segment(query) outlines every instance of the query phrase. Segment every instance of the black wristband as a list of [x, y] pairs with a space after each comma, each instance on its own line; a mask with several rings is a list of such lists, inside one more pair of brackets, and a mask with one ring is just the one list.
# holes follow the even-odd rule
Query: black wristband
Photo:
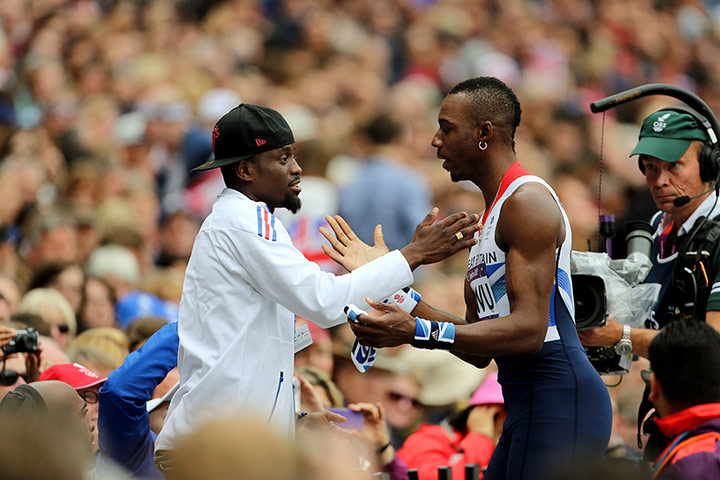
[[391, 444], [390, 441], [383, 446], [376, 449], [376, 453], [379, 454], [381, 454], [392, 445]]

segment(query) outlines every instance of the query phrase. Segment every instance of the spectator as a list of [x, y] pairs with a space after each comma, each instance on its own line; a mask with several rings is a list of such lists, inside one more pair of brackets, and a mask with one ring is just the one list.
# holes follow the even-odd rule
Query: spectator
[[488, 375], [470, 399], [468, 407], [443, 420], [440, 425], [424, 425], [408, 437], [397, 455], [405, 461], [409, 468], [417, 470], [420, 480], [438, 479], [438, 467], [450, 466], [453, 478], [463, 478], [466, 464], [478, 464], [483, 472], [480, 478], [484, 478], [484, 472], [499, 438], [506, 415], [501, 388], [497, 381], [497, 372]]
[[668, 445], [655, 462], [653, 478], [672, 479], [684, 479], [711, 478], [720, 476], [720, 380], [720, 334], [703, 322], [682, 320], [672, 322], [662, 329], [652, 340], [649, 347], [650, 372], [644, 371], [642, 376], [650, 385], [650, 399], [659, 414], [656, 424], [667, 440]]
[[86, 405], [86, 417], [92, 436], [92, 448], [93, 452], [98, 452], [98, 425], [99, 403], [99, 391], [106, 378], [99, 377], [94, 372], [79, 364], [68, 363], [54, 365], [45, 370], [40, 376], [38, 380], [43, 381], [58, 380], [67, 384], [74, 388], [78, 395]]
[[[94, 355], [88, 351], [95, 350], [103, 353], [103, 357], [107, 358], [111, 363], [104, 365], [83, 365], [96, 372], [96, 374], [106, 377], [108, 373], [121, 365], [129, 352], [128, 347], [128, 340], [124, 332], [116, 328], [99, 327], [87, 330], [76, 337], [71, 343], [67, 350], [68, 356], [72, 357], [83, 354]], [[97, 367], [99, 371], [94, 368], [90, 367]]]
[[125, 330], [126, 335], [129, 343], [128, 347], [130, 352], [132, 352], [138, 349], [157, 331], [168, 323], [166, 319], [161, 317], [145, 316], [136, 319], [129, 323]]
[[390, 249], [396, 249], [408, 243], [412, 237], [417, 223], [421, 220], [430, 208], [430, 193], [423, 181], [416, 173], [399, 164], [398, 160], [393, 158], [397, 153], [393, 147], [402, 131], [401, 126], [388, 114], [380, 114], [371, 119], [358, 135], [361, 147], [362, 163], [357, 173], [340, 192], [339, 213], [353, 228], [360, 239], [367, 243], [373, 242], [375, 228], [378, 224], [382, 225], [385, 242]]
[[18, 306], [18, 313], [30, 313], [40, 315], [49, 326], [50, 330], [50, 335], [58, 344], [62, 350], [66, 350], [70, 343], [75, 337], [77, 330], [77, 326], [75, 314], [71, 306], [64, 296], [55, 289], [42, 288], [38, 288], [25, 293], [22, 297]]
[[80, 329], [84, 330], [96, 327], [110, 327], [117, 326], [115, 318], [115, 310], [116, 296], [114, 290], [108, 281], [99, 277], [89, 276], [85, 281], [83, 288], [83, 295], [81, 304], [78, 313], [78, 321]]
[[163, 475], [153, 466], [153, 454], [155, 440], [164, 421], [165, 414], [176, 388], [169, 389], [167, 396], [151, 401], [152, 394], [170, 370], [176, 366], [178, 345], [177, 324], [173, 323], [164, 326], [148, 339], [142, 347], [128, 356], [120, 367], [111, 373], [100, 391], [100, 400], [103, 407], [98, 421], [101, 455], [107, 457], [125, 468], [134, 478], [153, 479], [164, 479]]
[[91, 437], [85, 418], [87, 414], [83, 401], [73, 388], [61, 381], [42, 381], [27, 385], [20, 385], [0, 402], [0, 428], [4, 432], [12, 432], [12, 435], [3, 435], [0, 441], [0, 461], [3, 467], [3, 477], [13, 480], [27, 479], [48, 480], [52, 479], [71, 480], [81, 480], [92, 471], [93, 460], [89, 446]]
[[83, 292], [82, 291], [85, 280], [83, 269], [79, 264], [72, 262], [50, 262], [39, 267], [36, 271], [29, 285], [28, 290], [39, 288], [53, 288], [59, 291], [66, 299], [70, 304], [74, 312], [78, 312], [81, 304]]

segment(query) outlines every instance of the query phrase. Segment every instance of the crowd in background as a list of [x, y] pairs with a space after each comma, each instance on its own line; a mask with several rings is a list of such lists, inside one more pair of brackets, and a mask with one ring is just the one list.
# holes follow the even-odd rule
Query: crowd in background
[[[598, 115], [590, 114], [589, 102], [641, 84], [663, 82], [695, 91], [715, 112], [720, 111], [720, 2], [713, 0], [475, 0], [1, 0], [0, 15], [0, 320], [15, 328], [36, 327], [44, 339], [40, 371], [55, 363], [78, 362], [105, 378], [144, 337], [132, 321], [152, 316], [150, 331], [176, 319], [184, 269], [200, 224], [223, 185], [219, 170], [190, 174], [190, 169], [212, 158], [212, 127], [218, 118], [240, 102], [271, 106], [283, 114], [294, 131], [303, 173], [303, 209], [297, 216], [279, 213], [299, 249], [325, 269], [342, 273], [321, 251], [318, 230], [326, 214], [341, 213], [368, 243], [375, 223], [382, 223], [390, 248], [402, 247], [431, 206], [438, 205], [441, 217], [456, 211], [483, 211], [482, 195], [472, 186], [452, 183], [430, 146], [440, 102], [449, 87], [470, 76], [489, 75], [502, 79], [516, 92], [524, 111], [516, 139], [517, 158], [527, 170], [546, 179], [557, 192], [571, 220], [574, 250], [596, 250], [598, 214], [614, 214], [617, 221], [616, 255], [623, 255], [622, 222], [626, 219], [648, 219], [655, 209], [635, 161], [628, 158], [644, 115], [672, 102], [668, 97], [650, 97]], [[382, 401], [391, 421], [397, 416], [396, 445], [423, 420], [436, 421], [448, 405], [466, 402], [484, 375], [457, 374], [468, 383], [455, 392], [441, 382], [452, 383], [423, 363], [421, 379], [408, 362], [392, 369], [392, 382], [375, 373], [335, 376], [339, 387], [350, 401]], [[418, 270], [416, 288], [433, 306], [464, 316], [462, 290], [467, 258], [461, 253], [443, 263]], [[620, 386], [609, 389], [618, 410], [613, 446], [624, 455], [636, 454], [634, 417], [643, 385], [635, 370], [646, 366], [637, 361]], [[348, 331], [339, 326], [325, 355], [349, 356]], [[447, 354], [436, 361], [437, 372], [458, 367]], [[24, 358], [6, 359], [18, 373], [24, 371]], [[324, 334], [316, 331], [319, 346]]]

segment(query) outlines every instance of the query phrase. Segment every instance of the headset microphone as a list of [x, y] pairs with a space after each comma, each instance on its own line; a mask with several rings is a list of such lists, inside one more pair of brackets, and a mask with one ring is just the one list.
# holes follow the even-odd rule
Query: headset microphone
[[689, 203], [690, 201], [700, 197], [709, 193], [716, 189], [717, 181], [716, 184], [710, 189], [697, 195], [691, 197], [686, 195], [679, 196], [673, 199], [673, 205], [678, 208], [683, 206]]

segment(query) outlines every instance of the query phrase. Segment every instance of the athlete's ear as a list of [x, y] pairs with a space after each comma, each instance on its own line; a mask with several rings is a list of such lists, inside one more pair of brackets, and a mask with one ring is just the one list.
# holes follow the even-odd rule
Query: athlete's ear
[[477, 143], [481, 141], [487, 143], [492, 137], [494, 133], [494, 126], [491, 121], [486, 120], [478, 124], [475, 128], [475, 142]]

